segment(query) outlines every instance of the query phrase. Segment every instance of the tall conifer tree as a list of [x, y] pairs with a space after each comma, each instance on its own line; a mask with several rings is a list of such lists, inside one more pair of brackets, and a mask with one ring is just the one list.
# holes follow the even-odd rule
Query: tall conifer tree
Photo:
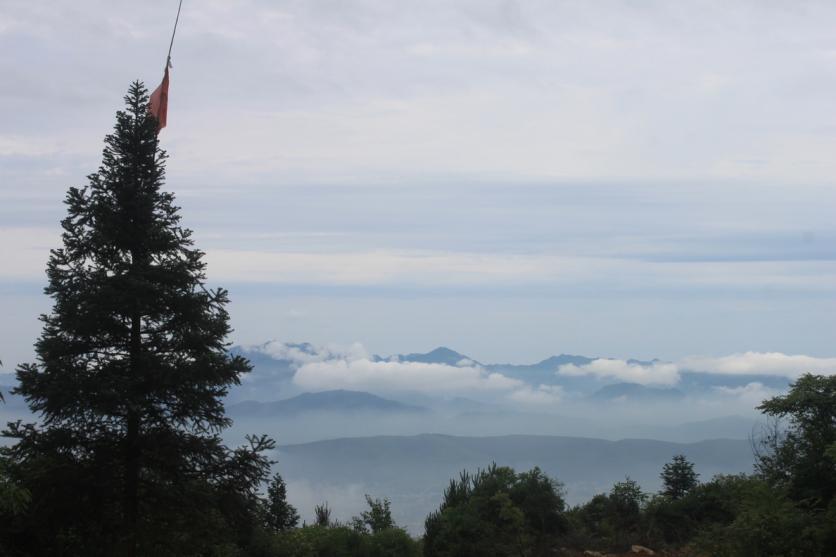
[[673, 457], [671, 462], [665, 464], [660, 475], [663, 483], [663, 494], [674, 499], [680, 499], [688, 493], [698, 485], [698, 479], [699, 475], [694, 471], [694, 464], [687, 460], [685, 456], [680, 454]]
[[167, 154], [159, 147], [156, 119], [148, 113], [148, 94], [142, 83], [134, 82], [125, 98], [126, 110], [117, 112], [115, 131], [106, 137], [102, 164], [84, 189], [71, 188], [67, 195], [61, 247], [50, 252], [46, 292], [54, 302], [51, 314], [40, 316], [45, 328], [36, 344], [38, 363], [19, 366], [17, 394], [23, 395], [40, 420], [37, 425], [10, 424], [8, 433], [18, 441], [7, 453], [19, 478], [33, 495], [27, 522], [16, 526], [21, 543], [32, 544], [32, 553], [64, 555], [189, 555], [236, 542], [257, 514], [256, 490], [270, 468], [263, 452], [274, 446], [267, 437], [249, 438], [250, 445], [235, 450], [225, 447], [219, 433], [230, 424], [221, 399], [250, 367], [244, 358], [228, 355], [227, 291], [206, 289], [203, 253], [194, 247], [190, 230], [182, 226], [173, 194], [162, 190]]

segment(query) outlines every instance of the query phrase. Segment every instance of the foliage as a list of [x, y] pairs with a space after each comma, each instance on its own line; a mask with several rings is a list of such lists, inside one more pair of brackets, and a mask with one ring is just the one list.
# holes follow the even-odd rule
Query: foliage
[[832, 458], [836, 435], [836, 378], [806, 374], [794, 383], [788, 393], [763, 402], [759, 408], [774, 419], [789, 419], [785, 427], [773, 421], [757, 447], [757, 474], [752, 476], [726, 476], [714, 478], [711, 482], [693, 488], [677, 500], [665, 496], [652, 501], [647, 510], [651, 534], [661, 543], [680, 545], [690, 541], [711, 555], [747, 556], [766, 555], [829, 555], [831, 547], [836, 547], [836, 461]]
[[5, 515], [16, 515], [20, 514], [26, 510], [31, 500], [31, 495], [28, 490], [17, 484], [7, 473], [5, 460], [0, 458], [0, 516]]
[[314, 512], [315, 514], [315, 525], [322, 527], [327, 527], [331, 525], [331, 514], [332, 512], [327, 502], [323, 503], [323, 504], [315, 506]]
[[264, 520], [266, 526], [268, 530], [276, 532], [281, 532], [297, 527], [299, 520], [299, 516], [297, 510], [287, 500], [286, 485], [280, 474], [276, 473], [273, 477], [268, 485], [267, 496], [263, 506]]
[[749, 485], [754, 479], [745, 475], [718, 475], [708, 482], [696, 486], [681, 497], [677, 499], [664, 495], [654, 497], [646, 504], [644, 522], [647, 535], [647, 542], [656, 546], [672, 545], [677, 546], [687, 543], [702, 530], [731, 523], [737, 514], [740, 501], [744, 497]]
[[814, 516], [806, 512], [789, 499], [784, 491], [758, 478], [750, 478], [743, 484], [744, 489], [736, 506], [734, 519], [728, 524], [713, 523], [703, 526], [695, 537], [695, 545], [707, 553], [721, 557], [739, 557], [784, 556], [788, 557], [823, 556], [828, 554]]
[[609, 493], [596, 495], [587, 504], [571, 509], [568, 514], [572, 529], [572, 544], [593, 547], [597, 549], [619, 551], [628, 548], [631, 544], [645, 541], [641, 534], [643, 518], [642, 512], [647, 496], [636, 482], [628, 477], [624, 481], [615, 483]]
[[758, 470], [767, 480], [776, 485], [786, 486], [790, 497], [797, 501], [804, 501], [820, 510], [827, 508], [836, 494], [836, 462], [830, 456], [836, 443], [836, 375], [828, 376], [805, 374], [794, 383], [788, 394], [764, 401], [758, 408], [768, 415], [789, 420], [789, 429], [782, 435], [776, 433], [767, 437], [764, 450], [758, 455]]
[[536, 556], [550, 554], [559, 537], [567, 531], [567, 524], [563, 513], [565, 505], [560, 484], [544, 475], [538, 468], [519, 474], [512, 469], [494, 464], [485, 470], [480, 470], [473, 476], [463, 471], [458, 480], [451, 480], [439, 509], [428, 516], [425, 523], [424, 554], [429, 557], [505, 556], [509, 555]]
[[271, 555], [277, 557], [417, 557], [421, 554], [420, 543], [414, 540], [403, 530], [396, 528], [389, 528], [376, 533], [359, 532], [347, 526], [328, 527], [316, 526], [308, 526], [279, 534], [274, 538]]
[[[22, 513], [27, 507], [31, 499], [31, 495], [28, 490], [17, 484], [9, 475], [7, 471], [7, 464], [6, 459], [0, 456], [0, 516], [5, 515], [16, 515]], [[6, 403], [2, 391], [0, 391], [0, 403]], [[2, 361], [0, 361], [0, 367], [2, 367]]]
[[680, 499], [698, 485], [698, 475], [694, 470], [694, 465], [687, 460], [685, 456], [680, 454], [674, 456], [671, 462], [665, 464], [660, 475], [663, 482], [663, 494], [673, 499]]
[[246, 359], [228, 354], [227, 291], [206, 289], [203, 253], [194, 248], [190, 231], [182, 226], [173, 195], [162, 190], [166, 153], [159, 148], [156, 120], [148, 114], [148, 92], [139, 82], [132, 84], [125, 99], [126, 109], [117, 113], [114, 132], [106, 137], [102, 163], [85, 188], [68, 189], [61, 247], [52, 251], [47, 265], [48, 285], [45, 290], [54, 303], [50, 313], [41, 317], [44, 329], [36, 344], [37, 362], [18, 366], [15, 394], [22, 395], [39, 419], [37, 424], [11, 423], [5, 434], [16, 442], [4, 451], [8, 476], [32, 495], [28, 511], [4, 517], [2, 537], [6, 545], [31, 555], [172, 555], [213, 554], [243, 545], [257, 526], [257, 489], [270, 467], [264, 453], [274, 447], [270, 439], [253, 436], [245, 446], [233, 450], [224, 445], [219, 435], [230, 423], [224, 412], [222, 398], [250, 367]]
[[369, 531], [376, 534], [388, 529], [397, 528], [391, 514], [391, 502], [387, 499], [374, 499], [366, 493], [365, 498], [370, 510], [362, 512], [359, 517], [354, 517], [352, 521], [354, 529], [361, 532]]

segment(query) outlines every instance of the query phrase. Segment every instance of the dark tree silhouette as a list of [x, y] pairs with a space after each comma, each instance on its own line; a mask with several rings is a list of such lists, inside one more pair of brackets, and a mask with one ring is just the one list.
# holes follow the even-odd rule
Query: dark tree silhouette
[[359, 522], [372, 533], [375, 534], [396, 527], [394, 520], [391, 513], [391, 503], [388, 498], [378, 499], [366, 494], [365, 498], [370, 510], [362, 512], [359, 518]]
[[50, 252], [46, 293], [54, 300], [51, 313], [42, 316], [43, 332], [36, 344], [38, 362], [19, 366], [15, 394], [22, 395], [39, 418], [39, 424], [10, 424], [8, 433], [17, 443], [7, 452], [13, 468], [33, 496], [27, 523], [15, 525], [21, 543], [32, 545], [34, 554], [134, 555], [201, 554], [201, 548], [235, 543], [257, 508], [256, 490], [270, 466], [263, 452], [273, 447], [267, 437], [249, 438], [251, 445], [233, 450], [223, 445], [219, 433], [229, 425], [221, 399], [250, 367], [246, 359], [228, 354], [227, 291], [206, 289], [204, 254], [193, 246], [190, 229], [182, 227], [173, 194], [162, 190], [167, 154], [159, 148], [156, 119], [149, 115], [146, 87], [135, 81], [125, 98], [126, 109], [117, 113], [114, 132], [106, 137], [102, 163], [85, 188], [70, 188], [65, 201], [68, 213], [63, 222], [62, 247]]
[[286, 485], [280, 474], [275, 474], [269, 484], [266, 499], [264, 502], [265, 523], [268, 529], [275, 532], [281, 532], [297, 527], [299, 520], [299, 516], [297, 510], [287, 500]]
[[315, 519], [315, 525], [323, 527], [327, 527], [331, 526], [331, 514], [332, 512], [327, 502], [320, 505], [316, 505], [314, 509]]
[[673, 457], [671, 462], [665, 464], [660, 475], [663, 482], [663, 488], [662, 493], [674, 499], [680, 499], [698, 485], [698, 475], [694, 470], [694, 464], [688, 461], [685, 456], [680, 454]]
[[486, 469], [477, 471], [474, 475], [462, 471], [459, 480], [453, 479], [445, 491], [439, 510], [433, 511], [425, 520], [424, 555], [428, 557], [460, 556], [465, 557], [488, 555], [498, 557], [526, 555], [536, 557], [553, 554], [560, 539], [568, 530], [561, 484], [547, 476], [538, 468], [520, 474], [508, 467], [499, 467], [495, 463]]
[[774, 397], [763, 402], [758, 408], [771, 418], [786, 420], [785, 431], [777, 424], [764, 439], [756, 464], [761, 475], [771, 482], [787, 488], [792, 498], [799, 501], [804, 500], [815, 507], [824, 508], [836, 499], [836, 467], [831, 455], [836, 456], [836, 376], [805, 374], [794, 383], [787, 394]]

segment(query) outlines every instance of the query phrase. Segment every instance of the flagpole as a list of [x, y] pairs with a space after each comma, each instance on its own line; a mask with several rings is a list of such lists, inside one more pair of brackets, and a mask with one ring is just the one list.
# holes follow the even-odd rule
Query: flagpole
[[166, 68], [170, 67], [171, 63], [170, 58], [177, 27], [179, 21], [179, 17], [182, 6], [182, 0], [179, 1], [177, 14], [172, 34], [166, 62]]

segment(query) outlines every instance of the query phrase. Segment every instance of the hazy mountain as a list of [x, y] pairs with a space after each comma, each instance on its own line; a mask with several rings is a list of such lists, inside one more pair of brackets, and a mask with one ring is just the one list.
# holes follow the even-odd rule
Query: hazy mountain
[[486, 369], [535, 385], [544, 384], [559, 384], [573, 390], [587, 392], [601, 385], [600, 379], [589, 376], [558, 376], [557, 372], [560, 366], [571, 364], [581, 366], [592, 362], [595, 358], [573, 355], [561, 354], [556, 356], [552, 356], [534, 364], [485, 364]]
[[423, 413], [426, 409], [384, 398], [365, 392], [342, 390], [333, 390], [311, 393], [305, 393], [287, 399], [269, 402], [246, 401], [229, 405], [227, 409], [230, 415], [234, 417], [286, 417], [315, 412], [342, 413]]
[[665, 423], [664, 419], [658, 421], [661, 423], [638, 423], [625, 426], [622, 431], [627, 435], [646, 438], [687, 443], [710, 439], [725, 439], [748, 440], [754, 436], [758, 438], [762, 433], [762, 426], [766, 423], [762, 417], [749, 417], [738, 415], [727, 415], [701, 420], [691, 421], [680, 423]]
[[748, 418], [743, 416], [735, 415], [731, 416], [725, 416], [680, 424], [668, 428], [670, 435], [666, 438], [676, 438], [682, 440], [715, 438], [748, 439], [760, 435], [761, 426], [765, 423], [763, 419]]
[[752, 383], [759, 383], [768, 388], [782, 391], [787, 389], [792, 381], [788, 378], [781, 376], [758, 374], [725, 374], [691, 371], [684, 371], [679, 374], [681, 378], [678, 385], [680, 389], [690, 392], [699, 392], [710, 391], [717, 387], [742, 387]]
[[685, 394], [680, 390], [673, 388], [654, 387], [642, 385], [634, 383], [617, 383], [602, 387], [593, 393], [590, 397], [591, 400], [600, 401], [615, 401], [619, 400], [630, 401], [670, 401], [684, 398]]
[[[427, 353], [414, 353], [403, 355], [399, 355], [395, 357], [401, 361], [427, 363], [444, 364], [454, 366], [458, 365], [464, 361], [480, 365], [479, 363], [464, 355], [446, 347], [439, 347]], [[377, 359], [382, 359], [379, 355]]]
[[305, 515], [310, 512], [311, 501], [329, 501], [339, 517], [357, 511], [353, 508], [339, 508], [338, 500], [350, 504], [347, 491], [391, 497], [396, 518], [415, 532], [419, 532], [424, 517], [437, 506], [450, 478], [457, 477], [460, 471], [486, 467], [493, 462], [523, 470], [538, 466], [551, 476], [565, 484], [567, 500], [573, 504], [583, 502], [596, 493], [609, 490], [614, 482], [623, 480], [626, 475], [636, 480], [649, 492], [660, 488], [659, 472], [674, 454], [685, 454], [695, 465], [702, 478], [707, 479], [718, 473], [751, 472], [754, 459], [748, 440], [716, 440], [693, 443], [680, 443], [635, 439], [616, 441], [574, 437], [516, 435], [493, 437], [460, 437], [441, 435], [346, 438], [279, 447], [279, 470], [291, 484], [291, 497]]

